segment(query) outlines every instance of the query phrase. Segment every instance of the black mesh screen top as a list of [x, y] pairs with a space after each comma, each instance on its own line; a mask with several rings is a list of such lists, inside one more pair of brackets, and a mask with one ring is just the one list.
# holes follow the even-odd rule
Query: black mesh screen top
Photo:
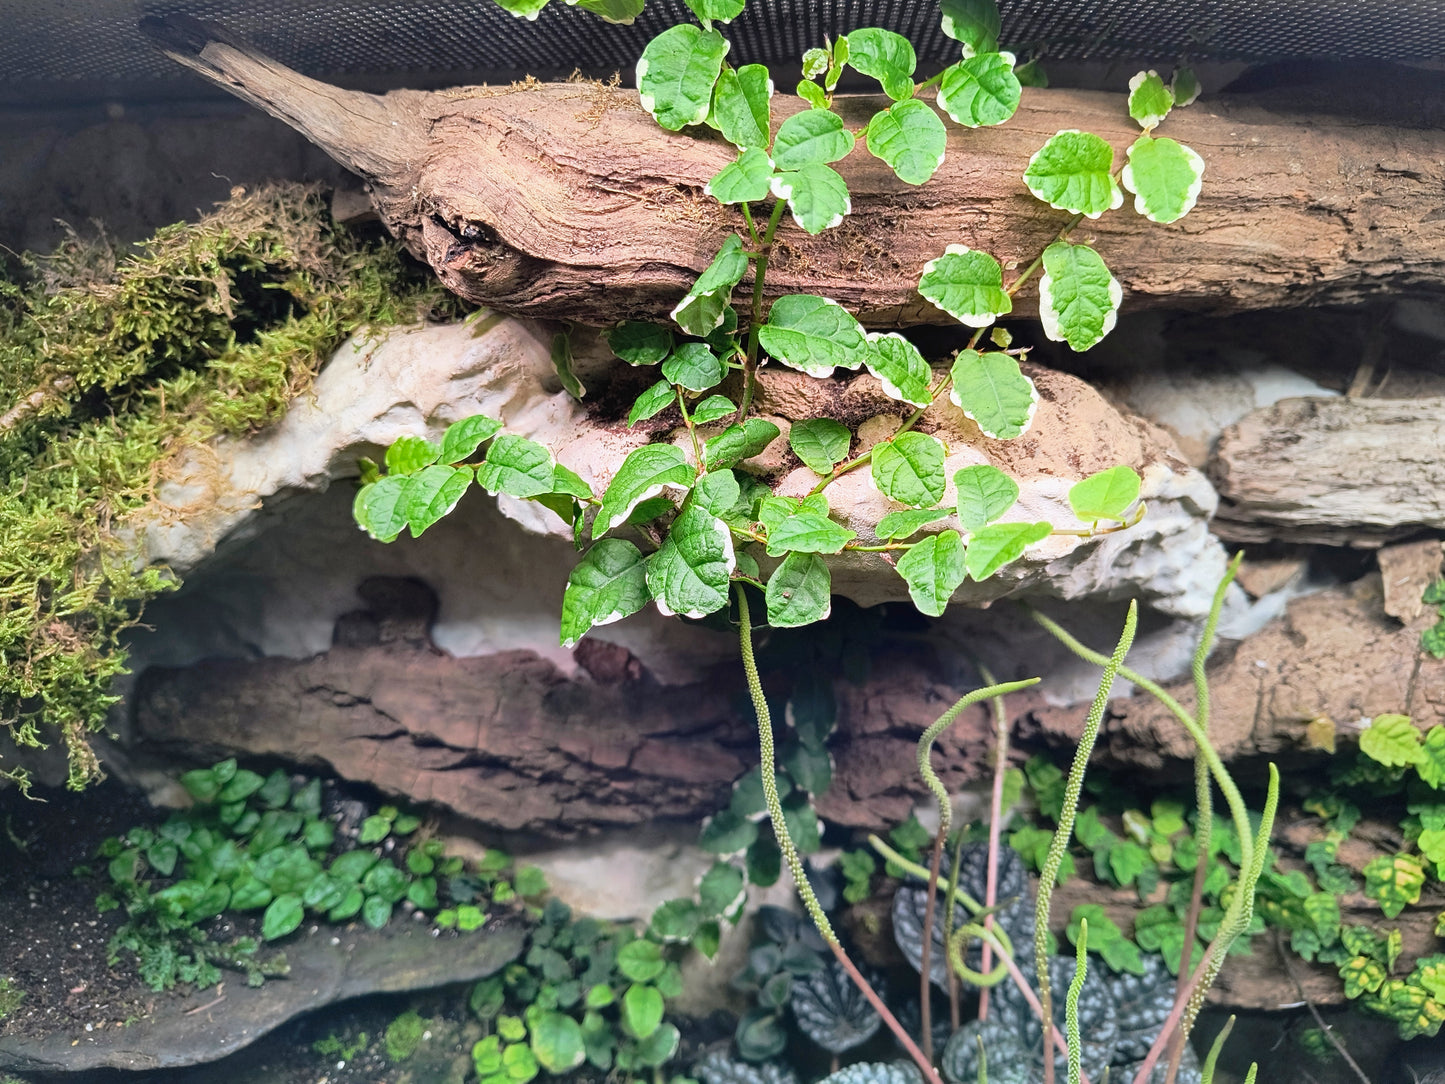
[[[91, 95], [196, 93], [202, 84], [156, 52], [135, 29], [140, 15], [182, 13], [221, 22], [281, 61], [317, 77], [470, 72], [629, 72], [646, 41], [662, 28], [690, 17], [681, 0], [650, 0], [642, 17], [632, 26], [613, 26], [555, 0], [533, 22], [519, 19], [486, 0], [92, 0], [0, 0], [0, 101], [37, 103]], [[1303, 57], [1417, 59], [1445, 57], [1445, 0], [1002, 0], [1004, 43], [1062, 60], [1130, 58], [1172, 60], [1274, 60]], [[733, 61], [794, 62], [822, 37], [869, 25], [886, 26], [910, 37], [923, 64], [949, 63], [958, 58], [958, 45], [940, 33], [938, 0], [755, 0], [725, 32], [733, 41]]]

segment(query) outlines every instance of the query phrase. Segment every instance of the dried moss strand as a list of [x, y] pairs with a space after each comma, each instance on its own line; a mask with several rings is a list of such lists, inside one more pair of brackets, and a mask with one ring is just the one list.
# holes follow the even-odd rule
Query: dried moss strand
[[[1136, 633], [1138, 620], [1138, 602], [1131, 602], [1121, 636], [1112, 655], [1105, 665], [1098, 690], [1088, 713], [1067, 781], [1060, 818], [1041, 871], [1036, 906], [1035, 955], [1043, 1026], [1052, 1022], [1052, 1003], [1049, 977], [1047, 944], [1051, 898], [1065, 849], [1072, 834], [1086, 768], [1113, 685]], [[1044, 1060], [1044, 1084], [1054, 1084], [1054, 1060], [1046, 1056]]]

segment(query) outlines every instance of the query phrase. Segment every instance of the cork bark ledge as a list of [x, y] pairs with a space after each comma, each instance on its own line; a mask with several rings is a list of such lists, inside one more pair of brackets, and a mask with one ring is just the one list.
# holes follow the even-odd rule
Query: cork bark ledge
[[[338, 89], [285, 68], [211, 25], [186, 17], [144, 20], [142, 28], [172, 58], [297, 129], [370, 183], [372, 199], [384, 223], [455, 292], [472, 301], [514, 313], [607, 326], [625, 317], [664, 317], [729, 232], [744, 229], [739, 213], [704, 196], [701, 188], [735, 153], [706, 127], [666, 133], [640, 108], [635, 91], [593, 83], [516, 85], [374, 95]], [[1163, 305], [1219, 312], [1348, 301], [1445, 287], [1445, 133], [1311, 114], [1268, 113], [1246, 99], [1213, 98], [1170, 115], [1165, 133], [1193, 147], [1206, 160], [1205, 186], [1195, 210], [1178, 224], [1158, 227], [1126, 209], [1085, 224], [1075, 237], [1094, 241], [1123, 285], [1129, 308]], [[905, 185], [860, 146], [840, 166], [852, 189], [854, 213], [841, 227], [814, 238], [790, 228], [769, 273], [767, 293], [814, 292], [835, 298], [873, 326], [950, 322], [914, 290], [923, 264], [953, 242], [984, 249], [1004, 262], [1032, 260], [1066, 219], [1032, 198], [1019, 179], [1031, 154], [1057, 129], [1078, 128], [1102, 134], [1120, 154], [1137, 134], [1119, 94], [1029, 89], [1015, 118], [1000, 128], [965, 130], [951, 124], [946, 162], [921, 189]], [[840, 97], [839, 111], [855, 131], [886, 101], [879, 97]], [[774, 98], [775, 122], [803, 105], [798, 98]]]

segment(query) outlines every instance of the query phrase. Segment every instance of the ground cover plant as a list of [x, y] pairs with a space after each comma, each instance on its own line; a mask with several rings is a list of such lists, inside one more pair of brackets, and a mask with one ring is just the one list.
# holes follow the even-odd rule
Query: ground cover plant
[[[926, 1081], [939, 1081], [930, 1016], [933, 957], [946, 956], [948, 973], [991, 987], [1009, 976], [1037, 1026], [1043, 1079], [1053, 1082], [1056, 1040], [1071, 1084], [1083, 1073], [1078, 1004], [1086, 974], [1087, 918], [1080, 916], [1075, 965], [1057, 973], [1048, 950], [1049, 899], [1074, 828], [1085, 768], [1104, 706], [1137, 628], [1134, 607], [1112, 657], [1092, 652], [1040, 615], [1048, 631], [1105, 671], [1043, 860], [1030, 944], [1015, 944], [996, 910], [998, 838], [991, 840], [983, 901], [951, 888], [942, 908], [937, 903], [951, 805], [929, 762], [932, 743], [963, 709], [1033, 683], [992, 683], [965, 696], [920, 739], [919, 770], [940, 804], [919, 929], [932, 931], [938, 912], [952, 925], [955, 899], [972, 912], [933, 954], [932, 935], [920, 937], [920, 1037], [915, 1041], [844, 948], [809, 878], [799, 849], [816, 847], [818, 827], [807, 793], [825, 776], [817, 726], [802, 725], [781, 787], [770, 709], [753, 652], [753, 606], [777, 629], [812, 625], [832, 609], [829, 556], [852, 550], [889, 553], [919, 611], [937, 617], [966, 578], [984, 580], [1059, 529], [1050, 523], [1008, 520], [1020, 493], [1014, 480], [987, 463], [957, 471], [953, 506], [944, 506], [946, 448], [915, 425], [945, 393], [991, 439], [1013, 439], [1029, 429], [1038, 397], [1007, 332], [993, 326], [1037, 273], [1044, 334], [1081, 351], [1095, 344], [1113, 327], [1122, 292], [1096, 250], [1068, 240], [1079, 222], [1120, 207], [1127, 187], [1138, 213], [1167, 224], [1187, 213], [1199, 192], [1203, 160], [1155, 131], [1173, 106], [1191, 101], [1197, 89], [1184, 69], [1170, 86], [1154, 71], [1132, 79], [1126, 106], [1143, 131], [1117, 171], [1111, 146], [1089, 133], [1061, 130], [1036, 152], [1020, 183], [1063, 215], [1056, 238], [1005, 286], [1003, 267], [986, 253], [951, 245], [921, 269], [918, 292], [975, 333], [940, 373], [900, 334], [869, 333], [828, 297], [794, 294], [766, 304], [762, 285], [784, 215], [809, 234], [835, 228], [851, 210], [846, 177], [833, 168], [860, 140], [906, 184], [926, 184], [946, 153], [946, 127], [924, 94], [957, 124], [972, 128], [1008, 121], [1022, 93], [1013, 55], [998, 49], [999, 15], [993, 4], [951, 0], [942, 5], [944, 32], [959, 41], [962, 60], [920, 84], [912, 44], [894, 32], [866, 27], [807, 52], [797, 92], [810, 106], [773, 127], [770, 74], [760, 65], [728, 66], [728, 42], [718, 27], [742, 12], [740, 0], [688, 0], [698, 22], [671, 27], [648, 43], [636, 68], [642, 106], [670, 131], [706, 123], [737, 149], [737, 158], [709, 181], [705, 193], [738, 210], [744, 232], [731, 235], [672, 312], [673, 326], [625, 321], [607, 335], [616, 356], [634, 366], [661, 366], [661, 377], [633, 403], [629, 426], [676, 408], [680, 439], [646, 444], [617, 464], [600, 495], [541, 446], [480, 415], [456, 422], [435, 443], [419, 435], [396, 441], [380, 465], [363, 461], [355, 518], [378, 541], [422, 533], [454, 508], [474, 482], [489, 493], [537, 501], [569, 523], [582, 556], [561, 599], [563, 645], [654, 602], [663, 614], [697, 619], [723, 613], [735, 625], [760, 738], [761, 768], [703, 833], [703, 846], [744, 862], [718, 861], [695, 900], [671, 900], [653, 917], [646, 943], [695, 942], [715, 953], [719, 916], [734, 914], [749, 874], [787, 867], [831, 963], [814, 970], [801, 940], [749, 962], [761, 1004], [740, 1023], [739, 1045], [768, 1048], [784, 991], [806, 991], [803, 1012], [840, 1052], [865, 1033], [868, 1012], [888, 1027]], [[1198, 743], [1198, 846], [1207, 852], [1214, 784], [1222, 790], [1240, 844], [1240, 875], [1202, 959], [1180, 984], [1138, 1067], [1138, 1080], [1147, 1081], [1170, 1039], [1174, 1074], [1198, 1008], [1229, 947], [1249, 926], [1277, 796], [1277, 772], [1258, 827], [1209, 741], [1204, 664], [1231, 571], [1221, 587], [1195, 663], [1198, 705], [1189, 713], [1155, 686]], [[854, 434], [829, 417], [797, 420], [788, 445], [819, 480], [804, 499], [776, 495], [743, 465], [781, 435], [774, 423], [751, 415], [758, 367], [769, 359], [821, 380], [841, 369], [868, 368], [889, 395], [914, 409], [890, 437], [853, 454]], [[1068, 494], [1081, 537], [1128, 528], [1142, 513], [1139, 475], [1123, 464], [1078, 482]], [[895, 508], [873, 527], [876, 543], [831, 519], [826, 490], [839, 477], [863, 467]], [[833, 110], [833, 93], [846, 66], [880, 82], [889, 102], [857, 133]], [[944, 1056], [953, 1084], [986, 1077], [986, 1066]], [[877, 1080], [900, 1070], [862, 1062], [840, 1071], [838, 1080]], [[961, 954], [969, 939], [983, 942], [983, 972], [971, 970]], [[1053, 1026], [1056, 981], [1069, 984], [1062, 1031]], [[776, 849], [760, 852], [756, 815], [765, 810]], [[486, 1072], [502, 1072], [504, 1036], [487, 1049]], [[558, 369], [574, 395], [580, 392], [561, 343]], [[1193, 890], [1191, 927], [1202, 904], [1202, 873]], [[626, 18], [622, 7], [588, 5], [609, 17]], [[1031, 948], [1033, 981], [1019, 968]]]

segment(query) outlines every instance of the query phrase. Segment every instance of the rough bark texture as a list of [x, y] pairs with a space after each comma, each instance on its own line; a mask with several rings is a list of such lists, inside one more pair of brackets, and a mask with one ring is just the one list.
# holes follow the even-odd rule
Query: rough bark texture
[[[292, 72], [202, 23], [176, 18], [148, 26], [169, 56], [296, 128], [372, 183], [372, 197], [384, 222], [459, 295], [506, 311], [606, 326], [624, 317], [664, 317], [729, 232], [744, 229], [740, 215], [702, 195], [702, 187], [736, 152], [706, 128], [668, 134], [639, 107], [636, 92], [595, 84], [537, 84], [374, 95], [343, 91]], [[1445, 175], [1445, 138], [1437, 131], [1266, 112], [1254, 104], [1215, 99], [1171, 115], [1166, 133], [1198, 150], [1207, 163], [1203, 193], [1194, 211], [1179, 224], [1160, 228], [1125, 210], [1088, 224], [1075, 237], [1096, 241], [1134, 306], [1156, 303], [1223, 311], [1352, 300], [1445, 284], [1445, 215], [1438, 198]], [[988, 251], [1004, 262], [1028, 263], [1066, 220], [1030, 196], [1019, 179], [1033, 151], [1063, 127], [1095, 131], [1121, 151], [1138, 135], [1118, 94], [1028, 89], [1017, 117], [998, 129], [950, 129], [947, 160], [927, 186], [911, 189], [860, 146], [839, 166], [852, 190], [854, 213], [841, 227], [814, 238], [789, 228], [768, 276], [768, 294], [804, 291], [831, 296], [876, 326], [950, 322], [915, 292], [922, 265], [953, 242]], [[838, 100], [848, 127], [858, 131], [886, 99], [863, 96]], [[775, 121], [803, 104], [782, 94], [774, 102]]]
[[1210, 469], [1222, 500], [1213, 530], [1226, 538], [1247, 542], [1274, 540], [1314, 543], [1372, 545], [1428, 529], [1445, 527], [1445, 399], [1293, 398], [1253, 412], [1222, 432]]

